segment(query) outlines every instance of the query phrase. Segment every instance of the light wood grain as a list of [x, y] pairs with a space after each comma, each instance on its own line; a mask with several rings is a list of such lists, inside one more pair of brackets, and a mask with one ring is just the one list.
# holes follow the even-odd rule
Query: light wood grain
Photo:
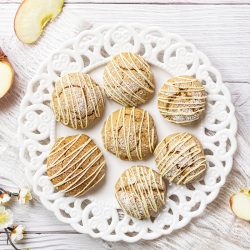
[[[81, 4], [98, 3], [102, 4], [109, 3], [124, 3], [137, 4], [135, 3], [145, 4], [149, 3], [154, 4], [200, 4], [198, 5], [206, 4], [211, 5], [211, 4], [215, 5], [228, 4], [238, 4], [236, 5], [249, 4], [250, 0], [86, 0], [65, 0], [65, 3], [81, 3]], [[2, 0], [2, 3], [18, 3], [22, 2], [22, 0]]]
[[[47, 233], [48, 234], [31, 233], [27, 232], [29, 233], [25, 235], [25, 240], [16, 245], [16, 246], [24, 250], [27, 246], [31, 250], [74, 250], [78, 249], [81, 250], [103, 250], [104, 248], [103, 244], [101, 240], [94, 240], [90, 237], [85, 235], [70, 233], [59, 234], [53, 233], [55, 234]], [[12, 246], [6, 246], [6, 239], [5, 235], [1, 234], [0, 239], [0, 250], [13, 250]]]
[[[73, 11], [78, 15], [85, 18], [88, 21], [96, 25], [100, 25], [104, 22], [113, 24], [119, 22], [136, 22], [147, 25], [156, 25], [162, 27], [167, 31], [177, 33], [181, 35], [189, 41], [193, 43], [210, 58], [214, 66], [218, 68], [222, 74], [224, 80], [230, 82], [249, 82], [250, 76], [250, 72], [249, 68], [250, 62], [249, 56], [250, 52], [250, 14], [250, 6], [232, 6], [228, 5], [224, 6], [218, 5], [214, 6], [170, 5], [133, 5], [125, 4], [121, 6], [116, 4], [102, 5], [91, 4], [87, 5], [75, 4], [70, 4], [65, 6], [65, 11]], [[1, 32], [2, 36], [13, 34], [13, 20], [18, 4], [0, 5], [0, 23], [4, 23]]]
[[[144, 0], [135, 2], [144, 2], [150, 3], [154, 2], [156, 4], [117, 4], [119, 2], [131, 2], [128, 0], [112, 0], [115, 4], [107, 4], [107, 0], [105, 4], [93, 4], [89, 2], [97, 2], [98, 0], [85, 1], [77, 0], [66, 0], [65, 11], [73, 11], [78, 15], [84, 18], [95, 25], [100, 25], [104, 23], [131, 22], [137, 22], [147, 25], [156, 25], [161, 27], [170, 32], [174, 32], [181, 35], [189, 41], [193, 43], [209, 57], [212, 62], [220, 71], [226, 84], [232, 90], [240, 88], [250, 82], [250, 72], [249, 68], [250, 62], [250, 14], [250, 0], [242, 1], [244, 0], [200, 0], [191, 0], [189, 1], [179, 0], [173, 4], [171, 0]], [[27, 246], [31, 249], [67, 250], [71, 249], [76, 250], [87, 250], [91, 249], [96, 250], [103, 249], [102, 241], [93, 239], [86, 235], [82, 235], [75, 232], [69, 225], [59, 222], [55, 217], [53, 213], [47, 210], [36, 200], [32, 205], [25, 208], [21, 206], [12, 205], [16, 223], [25, 225], [28, 231], [25, 242], [26, 243], [18, 245], [23, 248]], [[13, 35], [13, 18], [21, 0], [2, 0], [0, 3], [0, 40], [7, 36]], [[0, 250], [8, 250], [13, 248], [6, 246], [5, 236], [1, 233], [0, 238]], [[233, 2], [233, 6], [228, 4]], [[163, 1], [166, 5], [162, 5]]]

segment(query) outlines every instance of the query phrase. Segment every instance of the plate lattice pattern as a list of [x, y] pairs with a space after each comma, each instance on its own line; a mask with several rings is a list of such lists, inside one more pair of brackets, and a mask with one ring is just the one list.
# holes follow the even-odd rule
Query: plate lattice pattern
[[[26, 173], [33, 185], [34, 191], [40, 198], [45, 207], [53, 211], [59, 220], [69, 224], [79, 232], [111, 241], [123, 240], [128, 242], [132, 242], [142, 239], [153, 239], [184, 226], [194, 217], [200, 214], [204, 209], [217, 195], [232, 167], [233, 154], [236, 149], [236, 121], [229, 91], [222, 82], [221, 75], [210, 63], [207, 57], [192, 45], [177, 35], [168, 33], [156, 27], [145, 27], [138, 25], [125, 25], [119, 24], [115, 26], [103, 26], [96, 29], [84, 31], [77, 37], [67, 42], [44, 63], [37, 74], [29, 84], [24, 98], [21, 105], [21, 113], [19, 119], [19, 133], [21, 144], [20, 157], [25, 166]], [[68, 72], [77, 71], [87, 72], [107, 63], [110, 57], [122, 51], [131, 51], [141, 54], [149, 63], [166, 71], [171, 75], [191, 75], [199, 79], [203, 84], [208, 94], [207, 114], [201, 123], [201, 133], [200, 138], [205, 149], [208, 170], [204, 179], [192, 185], [184, 186], [172, 185], [168, 191], [167, 203], [163, 210], [155, 220], [138, 221], [124, 214], [117, 208], [89, 197], [77, 198], [66, 197], [54, 189], [46, 174], [46, 158], [55, 140], [55, 120], [49, 105], [55, 80], [60, 76]]]

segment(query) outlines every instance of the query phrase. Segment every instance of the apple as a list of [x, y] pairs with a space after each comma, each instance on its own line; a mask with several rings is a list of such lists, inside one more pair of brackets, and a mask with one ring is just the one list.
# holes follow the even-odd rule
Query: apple
[[30, 44], [36, 42], [42, 33], [44, 28], [48, 22], [54, 19], [59, 15], [62, 10], [63, 5], [65, 0], [23, 0], [23, 1], [17, 11], [14, 22], [14, 26], [15, 32], [19, 40], [25, 43]]
[[247, 221], [250, 221], [250, 188], [245, 188], [247, 189], [241, 189], [239, 193], [233, 194], [230, 198], [230, 206], [235, 215], [240, 218]]
[[12, 85], [14, 80], [14, 71], [12, 66], [9, 62], [7, 57], [0, 48], [0, 98], [2, 98], [8, 91]]

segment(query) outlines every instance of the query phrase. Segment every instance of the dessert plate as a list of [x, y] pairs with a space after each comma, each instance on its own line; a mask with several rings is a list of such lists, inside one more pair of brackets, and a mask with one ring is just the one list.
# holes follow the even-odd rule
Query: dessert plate
[[[170, 33], [157, 27], [149, 27], [133, 24], [118, 24], [114, 26], [105, 25], [95, 29], [84, 31], [75, 38], [68, 41], [48, 58], [29, 84], [24, 98], [21, 105], [21, 113], [19, 119], [19, 135], [21, 142], [20, 157], [25, 166], [26, 175], [32, 184], [34, 191], [39, 197], [43, 205], [54, 213], [60, 221], [70, 224], [76, 231], [109, 241], [120, 241], [134, 242], [141, 239], [150, 240], [170, 233], [177, 229], [184, 227], [192, 218], [201, 214], [208, 203], [213, 202], [232, 167], [234, 153], [236, 149], [236, 120], [230, 94], [223, 82], [220, 74], [217, 69], [213, 67], [207, 57], [192, 44], [175, 34]], [[153, 220], [140, 221], [126, 215], [120, 210], [114, 194], [114, 185], [121, 173], [128, 167], [139, 164], [157, 169], [153, 157], [146, 161], [131, 162], [118, 159], [104, 149], [101, 139], [101, 130], [103, 123], [109, 114], [121, 106], [107, 99], [105, 114], [97, 124], [89, 129], [76, 131], [55, 122], [55, 119], [49, 105], [54, 83], [58, 77], [68, 72], [81, 71], [89, 74], [101, 85], [104, 66], [110, 59], [114, 55], [122, 51], [131, 51], [141, 54], [151, 64], [156, 84], [156, 94], [160, 87], [169, 77], [177, 75], [191, 75], [199, 79], [203, 84], [208, 94], [208, 101], [205, 114], [199, 123], [191, 126], [181, 126], [169, 123], [161, 116], [157, 108], [157, 93], [153, 99], [141, 107], [150, 112], [156, 123], [159, 141], [169, 134], [178, 131], [188, 131], [196, 135], [202, 143], [205, 151], [208, 168], [204, 179], [191, 185], [183, 186], [172, 185], [168, 187], [166, 204], [162, 212]], [[67, 197], [54, 189], [46, 174], [46, 159], [55, 140], [59, 136], [72, 135], [78, 133], [85, 133], [92, 137], [104, 154], [107, 164], [107, 174], [105, 180], [91, 192], [79, 198]]]

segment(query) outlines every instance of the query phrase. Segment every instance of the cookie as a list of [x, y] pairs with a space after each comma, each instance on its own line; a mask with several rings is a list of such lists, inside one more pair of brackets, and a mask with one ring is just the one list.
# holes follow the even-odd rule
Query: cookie
[[65, 125], [75, 129], [82, 129], [91, 126], [95, 120], [102, 116], [104, 109], [105, 104], [104, 95], [102, 89], [92, 80], [88, 74], [78, 73], [69, 73], [59, 78], [55, 85], [55, 87], [52, 95], [51, 106], [57, 120]]
[[103, 78], [104, 80], [104, 86], [107, 96], [123, 106], [128, 106], [135, 107], [148, 101], [153, 95], [155, 87], [152, 74], [151, 69], [149, 65], [143, 58], [143, 57], [137, 54], [129, 52], [125, 52], [117, 55], [106, 65]]
[[151, 217], [155, 217], [159, 211], [165, 203], [165, 199], [166, 187], [164, 182], [161, 176], [155, 171], [148, 167], [142, 166], [133, 166], [126, 170], [122, 174], [116, 183], [115, 188], [115, 195], [118, 202], [124, 212], [131, 216], [141, 220]]
[[84, 134], [79, 135], [64, 137], [59, 138], [54, 145], [47, 159], [47, 174], [50, 180], [53, 184], [56, 189], [63, 191], [66, 195], [75, 196], [79, 196], [84, 194], [91, 189], [103, 179], [105, 175], [105, 160], [100, 150], [90, 137]]
[[187, 184], [193, 182], [201, 177], [204, 173], [207, 167], [203, 149], [200, 143], [196, 137], [186, 132], [181, 133], [175, 133], [168, 136], [163, 139], [157, 146], [154, 153], [156, 162], [161, 173], [170, 183], [172, 182], [178, 184]]
[[102, 131], [102, 138], [104, 146], [108, 151], [114, 154], [121, 159], [126, 160], [141, 160], [147, 158], [154, 151], [157, 141], [157, 135], [156, 130], [153, 119], [150, 114], [146, 111], [138, 108], [125, 108], [125, 107], [121, 109], [114, 112], [108, 117], [103, 126]]
[[162, 116], [168, 121], [179, 124], [189, 124], [199, 119], [202, 113], [205, 109], [207, 95], [203, 86], [200, 81], [190, 76], [178, 76], [170, 79], [163, 85], [159, 91], [158, 96], [158, 108]]

